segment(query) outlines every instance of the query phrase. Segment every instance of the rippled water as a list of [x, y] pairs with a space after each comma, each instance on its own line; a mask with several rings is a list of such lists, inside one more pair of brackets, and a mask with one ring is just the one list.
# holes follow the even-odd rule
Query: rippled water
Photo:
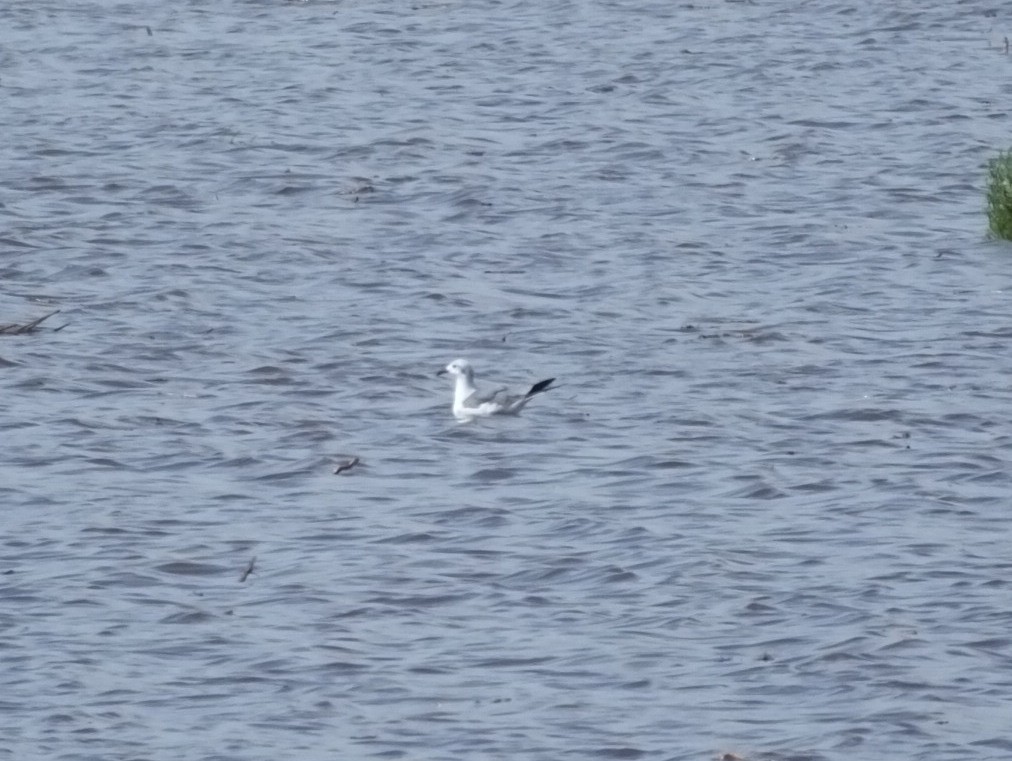
[[[1007, 759], [1012, 751], [1012, 588], [1010, 582], [1012, 248], [985, 238], [984, 164], [1010, 142], [1009, 13], [994, 3], [601, 2], [221, 3], [38, 3], [0, 6], [0, 324], [61, 310], [32, 335], [0, 336], [0, 505], [0, 759], [714, 759]], [[537, 399], [520, 418], [456, 425], [440, 366], [459, 355], [506, 382], [558, 376], [559, 389]], [[357, 455], [361, 464], [335, 477], [334, 465]]]

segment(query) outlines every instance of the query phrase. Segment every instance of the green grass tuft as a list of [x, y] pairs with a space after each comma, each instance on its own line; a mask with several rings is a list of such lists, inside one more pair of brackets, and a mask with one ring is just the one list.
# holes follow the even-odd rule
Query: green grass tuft
[[996, 237], [1007, 240], [1012, 240], [1012, 150], [1005, 152], [999, 153], [998, 157], [990, 160], [988, 165], [989, 181], [987, 197], [988, 207], [989, 226], [991, 231]]

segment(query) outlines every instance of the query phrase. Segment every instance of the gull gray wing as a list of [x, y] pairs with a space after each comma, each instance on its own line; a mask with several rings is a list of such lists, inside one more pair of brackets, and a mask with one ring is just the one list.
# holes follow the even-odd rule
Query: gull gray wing
[[464, 406], [468, 408], [476, 408], [486, 403], [493, 402], [504, 406], [508, 404], [517, 397], [509, 394], [507, 387], [501, 387], [490, 392], [482, 393], [477, 391], [464, 400]]
[[509, 393], [508, 387], [501, 387], [490, 393], [484, 394], [474, 393], [464, 402], [464, 406], [476, 408], [485, 403], [497, 404], [502, 412], [513, 413], [519, 412], [532, 397], [549, 389], [555, 378], [549, 378], [536, 383], [525, 394]]

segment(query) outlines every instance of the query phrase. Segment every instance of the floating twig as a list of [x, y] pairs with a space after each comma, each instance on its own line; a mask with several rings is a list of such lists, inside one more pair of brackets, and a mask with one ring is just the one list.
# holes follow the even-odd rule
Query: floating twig
[[245, 582], [248, 577], [253, 573], [255, 565], [256, 560], [256, 556], [253, 556], [250, 561], [248, 565], [241, 575], [239, 581], [241, 583]]
[[333, 473], [336, 475], [348, 470], [356, 466], [360, 461], [359, 457], [354, 457], [340, 464], [334, 469]]
[[[0, 334], [11, 335], [18, 335], [32, 332], [45, 320], [61, 311], [56, 310], [28, 323], [21, 324], [13, 323], [4, 325], [0, 325]], [[59, 330], [67, 326], [65, 325], [55, 330]]]

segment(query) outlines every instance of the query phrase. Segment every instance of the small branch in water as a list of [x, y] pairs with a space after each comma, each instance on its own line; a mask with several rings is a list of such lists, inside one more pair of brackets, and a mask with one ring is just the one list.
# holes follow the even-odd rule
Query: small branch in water
[[255, 565], [256, 560], [256, 556], [251, 558], [251, 559], [248, 565], [241, 575], [239, 581], [241, 583], [245, 582], [248, 577], [253, 573]]
[[[61, 311], [55, 310], [33, 321], [22, 324], [13, 323], [5, 325], [0, 325], [0, 335], [18, 335], [32, 332], [45, 320]], [[54, 330], [61, 330], [65, 325]]]
[[333, 473], [336, 475], [348, 470], [349, 470], [359, 464], [360, 460], [358, 457], [354, 457], [349, 460], [339, 465], [334, 469]]

